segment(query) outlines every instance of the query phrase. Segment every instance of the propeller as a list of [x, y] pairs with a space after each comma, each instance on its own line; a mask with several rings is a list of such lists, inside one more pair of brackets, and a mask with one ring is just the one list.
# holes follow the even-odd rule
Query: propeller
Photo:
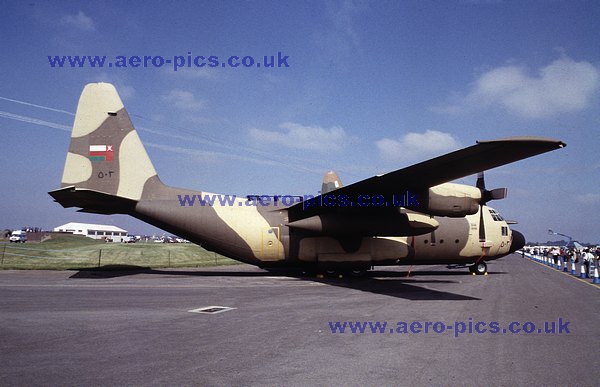
[[477, 178], [476, 187], [480, 189], [481, 193], [481, 200], [479, 204], [480, 215], [479, 226], [479, 238], [481, 243], [486, 241], [485, 225], [483, 211], [483, 206], [488, 202], [492, 200], [498, 200], [506, 198], [507, 194], [507, 188], [498, 188], [491, 190], [487, 190], [485, 187], [485, 180], [483, 172], [479, 172]]

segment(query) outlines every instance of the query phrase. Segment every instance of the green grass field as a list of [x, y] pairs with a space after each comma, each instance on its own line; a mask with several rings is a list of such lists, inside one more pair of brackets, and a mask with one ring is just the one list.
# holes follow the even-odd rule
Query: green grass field
[[107, 268], [141, 267], [152, 268], [179, 267], [199, 267], [234, 264], [238, 262], [215, 253], [206, 250], [194, 244], [168, 244], [148, 242], [140, 242], [131, 244], [117, 243], [106, 243], [82, 236], [70, 235], [58, 235], [40, 243], [5, 243], [0, 246], [0, 269], [72, 269], [102, 267]]

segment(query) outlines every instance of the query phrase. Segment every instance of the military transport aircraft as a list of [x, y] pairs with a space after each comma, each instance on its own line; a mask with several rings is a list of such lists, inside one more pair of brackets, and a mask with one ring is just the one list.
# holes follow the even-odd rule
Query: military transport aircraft
[[523, 234], [512, 230], [499, 213], [486, 205], [489, 201], [506, 197], [506, 188], [487, 190], [481, 173], [475, 187], [447, 182], [455, 179], [563, 147], [563, 141], [539, 137], [517, 137], [487, 141], [401, 169], [344, 186], [333, 171], [325, 175], [321, 193], [315, 197], [231, 196], [171, 187], [162, 183], [154, 168], [114, 86], [107, 83], [86, 84], [79, 101], [60, 188], [48, 193], [64, 207], [79, 207], [82, 212], [105, 214], [127, 214], [214, 251], [237, 260], [262, 267], [292, 266], [324, 271], [343, 270], [358, 275], [377, 265], [467, 264], [473, 274], [487, 273], [487, 262], [521, 249], [525, 242]]

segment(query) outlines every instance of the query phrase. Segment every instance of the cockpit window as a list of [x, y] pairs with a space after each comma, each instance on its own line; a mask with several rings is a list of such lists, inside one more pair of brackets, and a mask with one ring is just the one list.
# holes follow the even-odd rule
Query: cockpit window
[[504, 221], [504, 218], [495, 210], [491, 208], [489, 208], [489, 211], [494, 221]]

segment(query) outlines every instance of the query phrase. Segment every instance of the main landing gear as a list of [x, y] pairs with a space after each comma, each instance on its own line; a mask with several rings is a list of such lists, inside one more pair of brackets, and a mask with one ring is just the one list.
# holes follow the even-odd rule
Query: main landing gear
[[356, 278], [360, 278], [365, 276], [367, 272], [367, 269], [355, 269], [349, 270], [351, 269], [342, 270], [328, 269], [324, 271], [324, 274], [329, 277], [337, 277], [342, 278], [347, 275]]
[[484, 262], [480, 262], [474, 264], [470, 266], [469, 267], [470, 272], [474, 275], [483, 275], [487, 274], [487, 264]]

